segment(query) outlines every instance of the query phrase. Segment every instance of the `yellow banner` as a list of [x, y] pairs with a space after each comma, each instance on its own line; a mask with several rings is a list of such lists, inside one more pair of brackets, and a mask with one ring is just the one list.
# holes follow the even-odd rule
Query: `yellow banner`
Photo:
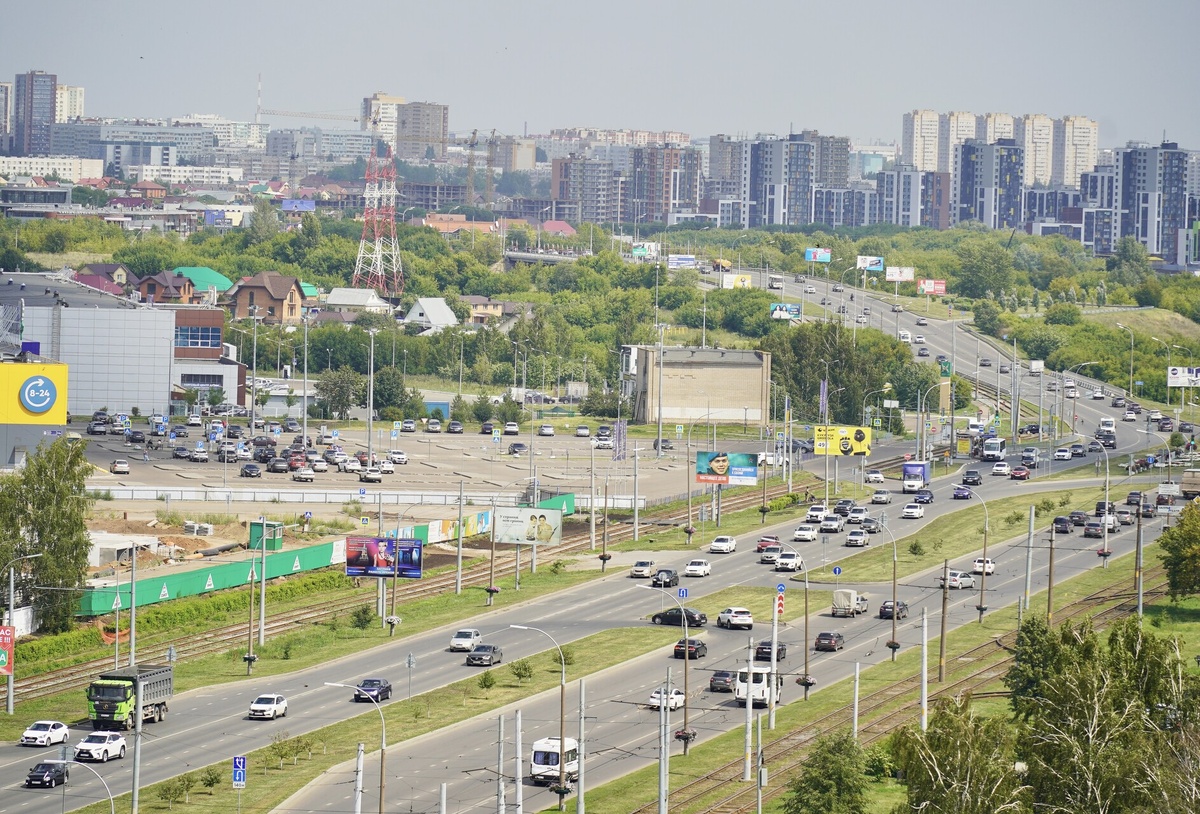
[[814, 427], [814, 451], [816, 455], [851, 456], [869, 456], [871, 452], [872, 431], [870, 427], [830, 426], [819, 425]]
[[0, 423], [24, 425], [65, 425], [67, 409], [67, 365], [50, 363], [0, 363]]

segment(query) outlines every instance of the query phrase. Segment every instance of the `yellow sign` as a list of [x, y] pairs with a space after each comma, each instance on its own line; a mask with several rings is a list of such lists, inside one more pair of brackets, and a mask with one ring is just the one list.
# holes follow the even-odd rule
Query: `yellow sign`
[[0, 424], [37, 425], [64, 425], [66, 420], [68, 396], [67, 365], [54, 363], [2, 363], [0, 367]]
[[958, 438], [956, 443], [957, 447], [957, 453], [964, 456], [969, 456], [971, 452], [971, 438]]
[[814, 427], [814, 451], [816, 455], [847, 456], [869, 456], [871, 451], [872, 430], [868, 427], [830, 426], [819, 425]]

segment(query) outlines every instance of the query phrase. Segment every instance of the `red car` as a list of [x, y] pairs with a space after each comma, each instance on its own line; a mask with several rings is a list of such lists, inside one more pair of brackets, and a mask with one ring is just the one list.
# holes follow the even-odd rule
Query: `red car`
[[777, 536], [769, 535], [764, 535], [757, 540], [756, 547], [756, 553], [761, 553], [769, 546], [780, 546], [780, 541]]
[[1030, 476], [1030, 470], [1024, 466], [1017, 466], [1010, 471], [1010, 479], [1017, 480], [1027, 480]]

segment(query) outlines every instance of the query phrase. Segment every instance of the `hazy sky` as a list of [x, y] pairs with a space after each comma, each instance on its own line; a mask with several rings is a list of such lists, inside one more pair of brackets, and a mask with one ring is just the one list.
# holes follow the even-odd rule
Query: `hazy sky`
[[[517, 135], [570, 126], [682, 130], [696, 136], [814, 129], [859, 140], [899, 141], [902, 113], [914, 109], [1086, 115], [1099, 121], [1102, 147], [1166, 138], [1200, 150], [1196, 62], [1188, 61], [1200, 23], [1200, 0], [843, 0], [760, 2], [749, 0], [656, 0], [461, 2], [266, 0], [175, 2], [171, 0], [6, 0], [0, 13], [0, 80], [34, 68], [56, 73], [60, 83], [85, 86], [87, 115], [165, 117], [207, 112], [248, 121], [255, 112], [256, 76], [262, 74], [264, 108], [356, 115], [362, 98], [376, 91], [450, 105], [450, 128]], [[299, 119], [270, 118], [273, 126], [299, 126]]]

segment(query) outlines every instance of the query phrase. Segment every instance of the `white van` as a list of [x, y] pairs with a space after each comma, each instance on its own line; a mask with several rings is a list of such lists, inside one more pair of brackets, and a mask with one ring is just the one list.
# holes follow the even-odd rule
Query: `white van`
[[911, 343], [912, 339], [911, 332], [906, 330], [902, 330], [898, 332], [897, 337], [899, 341], [906, 343]]
[[1101, 419], [1099, 423], [1099, 431], [1115, 431], [1115, 419], [1106, 417]]

